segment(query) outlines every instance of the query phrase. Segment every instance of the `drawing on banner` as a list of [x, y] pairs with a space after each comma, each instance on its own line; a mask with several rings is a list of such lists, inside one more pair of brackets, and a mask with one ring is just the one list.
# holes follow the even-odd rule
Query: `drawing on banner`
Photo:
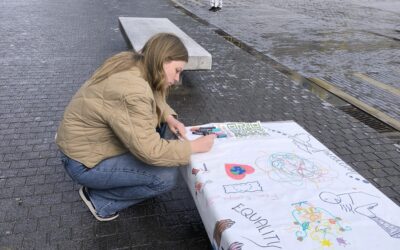
[[205, 163], [203, 163], [203, 167], [202, 169], [200, 168], [195, 168], [193, 167], [191, 172], [193, 176], [194, 175], [197, 176], [197, 174], [201, 173], [199, 172], [206, 173], [208, 172], [208, 168], [207, 168]]
[[234, 221], [230, 219], [226, 219], [218, 221], [215, 224], [213, 236], [214, 241], [216, 246], [214, 246], [214, 249], [220, 249], [221, 241], [223, 232], [231, 227], [235, 224], [235, 221]]
[[[363, 192], [360, 191], [354, 192], [335, 194], [335, 193], [324, 191], [319, 194], [320, 199], [326, 203], [335, 204], [339, 205], [342, 210], [346, 212], [350, 212], [355, 213], [355, 208], [359, 207], [359, 203], [361, 203], [361, 205], [365, 205], [365, 201], [366, 199], [371, 200], [371, 198], [376, 199], [374, 200], [379, 199], [379, 197]], [[372, 202], [368, 202], [366, 203], [370, 203]], [[359, 200], [362, 199], [362, 201]]]
[[357, 213], [365, 216], [371, 219], [387, 233], [388, 233], [390, 237], [396, 238], [400, 239], [400, 227], [389, 222], [384, 220], [376, 215], [373, 211], [374, 208], [379, 205], [376, 203], [372, 203], [374, 204], [369, 204], [362, 206], [360, 206], [355, 209]]
[[192, 174], [196, 176], [200, 171], [200, 169], [192, 168]]
[[266, 130], [272, 132], [280, 134], [292, 140], [293, 143], [301, 150], [310, 154], [317, 153], [322, 153], [338, 164], [346, 169], [351, 172], [355, 171], [350, 167], [342, 160], [334, 154], [328, 149], [321, 149], [316, 147], [312, 145], [311, 140], [312, 142], [312, 136], [307, 133], [298, 133], [294, 135], [291, 135], [281, 131], [273, 129], [267, 128], [266, 129]]
[[238, 122], [218, 123], [214, 123], [209, 126], [203, 127], [191, 127], [192, 134], [197, 135], [216, 134], [218, 138], [237, 138], [253, 136], [267, 136], [269, 135], [263, 127], [259, 121], [257, 122], [248, 123], [244, 122]]
[[301, 157], [295, 154], [282, 152], [283, 153], [274, 153], [269, 156], [263, 156], [256, 159], [255, 165], [260, 169], [266, 172], [270, 179], [282, 183], [288, 183], [297, 186], [302, 186], [312, 182], [316, 187], [321, 187], [321, 185], [326, 185], [332, 182], [337, 177], [337, 173], [325, 166], [323, 166], [312, 161]]
[[294, 220], [294, 225], [296, 225], [296, 230], [295, 234], [298, 241], [311, 240], [315, 241], [322, 247], [329, 247], [337, 245], [345, 246], [349, 244], [347, 240], [344, 237], [344, 233], [352, 229], [348, 226], [343, 226], [341, 218], [335, 216], [323, 208], [317, 207], [306, 201], [300, 201], [302, 202], [293, 203], [294, 209], [292, 213]]
[[258, 181], [255, 181], [253, 182], [239, 183], [237, 184], [223, 185], [224, 190], [226, 194], [231, 193], [240, 193], [262, 191], [262, 187]]
[[221, 195], [217, 194], [209, 197], [206, 197], [206, 206], [207, 208], [214, 205], [214, 203], [221, 199], [222, 197]]
[[327, 151], [326, 149], [322, 149], [314, 147], [311, 142], [312, 142], [312, 138], [309, 134], [305, 133], [299, 133], [292, 135], [286, 133], [278, 130], [270, 129], [266, 129], [268, 130], [275, 133], [281, 134], [292, 140], [292, 141], [296, 146], [298, 148], [303, 151], [308, 153], [311, 154], [316, 152]]
[[268, 136], [268, 134], [263, 127], [260, 122], [246, 123], [236, 122], [238, 123], [225, 123], [225, 125], [230, 132], [234, 134], [235, 137], [242, 137], [258, 135], [261, 136]]
[[197, 180], [199, 179], [198, 176], [200, 173], [208, 173], [208, 171], [207, 167], [205, 163], [203, 163], [203, 168], [195, 168], [193, 167], [191, 172], [195, 177], [195, 193], [196, 197], [199, 193], [203, 193], [204, 187], [208, 184], [213, 182], [211, 180], [207, 180], [204, 182]]
[[353, 171], [351, 172], [346, 173], [346, 177], [347, 175], [348, 177], [357, 181], [359, 181], [365, 184], [370, 184], [370, 182], [364, 178], [359, 174], [356, 172]]
[[306, 152], [311, 154], [317, 152], [326, 151], [326, 149], [319, 149], [314, 147], [311, 142], [311, 138], [309, 134], [301, 133], [290, 136], [288, 136], [298, 148]]
[[324, 154], [337, 164], [341, 166], [348, 171], [353, 172], [354, 172], [354, 169], [353, 169], [349, 166], [341, 159], [330, 151], [328, 150], [324, 150], [326, 151], [322, 151], [323, 153]]
[[195, 194], [197, 197], [198, 193], [202, 193], [203, 194], [204, 189], [207, 184], [212, 183], [212, 181], [210, 180], [208, 180], [203, 183], [199, 181], [196, 181], [195, 184]]
[[240, 203], [231, 209], [236, 212], [242, 216], [255, 226], [255, 228], [258, 232], [260, 236], [256, 238], [262, 238], [261, 240], [251, 239], [243, 236], [241, 237], [260, 247], [265, 248], [282, 248], [280, 245], [280, 238], [271, 227], [273, 226], [269, 222], [269, 220], [265, 218], [258, 213], [253, 209], [249, 207], [242, 203]]
[[243, 243], [239, 242], [235, 242], [231, 244], [230, 245], [228, 249], [229, 250], [241, 250], [243, 245], [244, 245]]
[[261, 200], [268, 201], [275, 201], [280, 200], [280, 196], [278, 194], [265, 192], [262, 190], [259, 192], [255, 192], [254, 191], [252, 195], [247, 195], [246, 192], [229, 193], [225, 193], [228, 195], [224, 195], [216, 194], [207, 197], [206, 202], [206, 206], [207, 208], [214, 205], [217, 201], [219, 203], [230, 202], [234, 202], [239, 200], [246, 201], [253, 200], [257, 201]]
[[228, 163], [230, 164], [225, 164], [225, 168], [227, 175], [231, 178], [236, 180], [240, 180], [244, 178], [247, 174], [251, 174], [255, 172], [254, 168], [248, 165], [242, 164], [234, 164]]
[[288, 136], [286, 137], [290, 136], [286, 133], [278, 130], [267, 128], [266, 127], [267, 130], [272, 132], [275, 133], [282, 134], [284, 136]]
[[339, 205], [342, 210], [346, 212], [350, 212], [359, 214], [368, 218], [373, 221], [387, 233], [388, 233], [390, 237], [396, 238], [400, 238], [400, 227], [389, 222], [383, 219], [374, 212], [374, 208], [380, 205], [376, 202], [379, 197], [363, 192], [351, 192], [347, 193], [335, 194], [331, 192], [321, 192], [319, 196], [321, 200], [327, 203], [332, 204]]

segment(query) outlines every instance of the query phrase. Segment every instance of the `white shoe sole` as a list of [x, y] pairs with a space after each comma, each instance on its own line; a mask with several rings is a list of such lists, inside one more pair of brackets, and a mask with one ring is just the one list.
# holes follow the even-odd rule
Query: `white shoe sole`
[[90, 200], [87, 199], [83, 191], [84, 187], [81, 187], [79, 190], [79, 194], [81, 198], [89, 209], [93, 216], [99, 221], [110, 221], [116, 219], [119, 215], [120, 214], [116, 214], [115, 216], [104, 218], [105, 217], [100, 217], [97, 213], [93, 205]]

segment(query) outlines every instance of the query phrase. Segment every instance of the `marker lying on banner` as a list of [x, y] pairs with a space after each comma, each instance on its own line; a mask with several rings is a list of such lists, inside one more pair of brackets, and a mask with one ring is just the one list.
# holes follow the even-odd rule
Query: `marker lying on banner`
[[193, 132], [196, 131], [206, 131], [216, 129], [216, 128], [215, 126], [212, 126], [208, 127], [193, 127], [189, 130]]
[[213, 131], [215, 130], [203, 131], [199, 130], [197, 131], [193, 131], [192, 134], [199, 135], [215, 134], [221, 133], [220, 130]]
[[207, 135], [214, 134], [218, 137], [216, 138], [226, 138], [227, 136], [227, 135], [223, 133], [207, 132], [203, 132], [197, 131], [199, 132], [192, 132], [192, 134], [199, 135], [203, 135], [203, 136]]
[[189, 129], [193, 132], [199, 133], [201, 132], [205, 132], [210, 133], [210, 132], [214, 133], [216, 132], [220, 132], [221, 130], [220, 128], [212, 127], [197, 127]]
[[192, 134], [197, 135], [205, 135], [210, 134], [206, 131], [192, 131]]
[[199, 135], [205, 135], [214, 134], [218, 137], [216, 138], [223, 138], [227, 137], [227, 135], [223, 133], [219, 132], [221, 131], [221, 129], [214, 127], [194, 127], [190, 129], [192, 132], [192, 134]]
[[228, 136], [226, 134], [222, 133], [213, 133], [217, 135], [217, 138], [225, 138]]

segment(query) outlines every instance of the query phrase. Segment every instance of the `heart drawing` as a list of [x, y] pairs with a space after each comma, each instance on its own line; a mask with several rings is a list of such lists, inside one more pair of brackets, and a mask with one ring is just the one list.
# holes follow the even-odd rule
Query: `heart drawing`
[[225, 169], [228, 176], [234, 179], [239, 180], [243, 179], [246, 175], [247, 174], [251, 174], [255, 171], [254, 168], [248, 165], [240, 164], [225, 164]]

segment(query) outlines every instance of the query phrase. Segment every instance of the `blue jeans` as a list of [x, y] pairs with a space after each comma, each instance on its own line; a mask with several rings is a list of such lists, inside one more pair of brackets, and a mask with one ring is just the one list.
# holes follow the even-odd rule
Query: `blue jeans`
[[178, 176], [178, 168], [164, 167], [158, 167], [147, 164], [139, 160], [130, 153], [126, 153], [102, 161], [93, 168], [88, 168], [81, 163], [62, 154], [62, 161], [66, 171], [74, 181], [86, 187], [91, 201], [100, 216], [105, 217], [113, 214], [123, 209], [149, 198], [171, 190], [176, 185]]

